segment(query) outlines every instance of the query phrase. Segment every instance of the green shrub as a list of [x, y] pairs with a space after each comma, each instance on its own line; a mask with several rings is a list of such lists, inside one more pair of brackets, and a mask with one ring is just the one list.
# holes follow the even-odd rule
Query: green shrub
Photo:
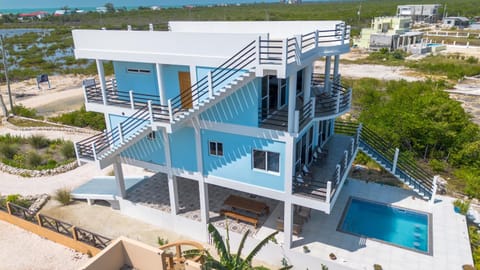
[[72, 142], [68, 141], [69, 142], [65, 142], [61, 147], [60, 151], [62, 154], [66, 159], [71, 159], [76, 157], [74, 146], [74, 145]]
[[37, 149], [45, 148], [45, 147], [49, 146], [50, 142], [45, 136], [41, 135], [32, 135], [32, 136], [28, 138], [28, 143]]
[[38, 117], [37, 112], [35, 109], [31, 109], [26, 107], [22, 105], [15, 105], [13, 108], [13, 114], [29, 118], [38, 119], [43, 119], [43, 116], [39, 116]]
[[18, 194], [10, 194], [12, 195], [8, 195], [6, 198], [6, 202], [16, 203], [20, 198], [20, 195]]
[[454, 201], [453, 204], [458, 210], [460, 214], [465, 215], [467, 214], [470, 204], [470, 202], [469, 201], [465, 201], [457, 199], [457, 200]]
[[4, 158], [8, 159], [12, 159], [16, 154], [18, 150], [18, 146], [14, 145], [2, 143], [0, 145], [0, 153]]
[[446, 168], [447, 168], [447, 164], [445, 162], [435, 159], [431, 159], [429, 162], [430, 167], [431, 167], [434, 172], [445, 172]]
[[54, 199], [61, 203], [62, 205], [66, 205], [70, 204], [72, 200], [71, 192], [72, 191], [66, 188], [59, 188], [61, 189], [57, 189], [54, 194]]
[[35, 152], [31, 151], [27, 153], [26, 157], [26, 161], [27, 165], [31, 168], [35, 168], [41, 165], [42, 165], [42, 157], [38, 154]]
[[87, 112], [83, 106], [80, 110], [75, 111], [68, 113], [55, 117], [49, 118], [50, 121], [61, 123], [67, 125], [81, 127], [89, 127], [96, 130], [103, 130], [106, 128], [104, 115], [102, 113], [92, 112]]

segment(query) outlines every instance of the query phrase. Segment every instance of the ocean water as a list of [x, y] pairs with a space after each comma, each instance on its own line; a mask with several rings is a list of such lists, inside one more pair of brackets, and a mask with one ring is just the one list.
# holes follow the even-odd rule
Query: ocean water
[[[278, 3], [283, 1], [277, 0], [112, 0], [108, 1], [102, 0], [85, 0], [81, 1], [71, 0], [52, 0], [48, 1], [28, 0], [17, 1], [5, 0], [0, 0], [0, 13], [9, 14], [28, 13], [36, 11], [43, 11], [51, 13], [63, 7], [69, 7], [71, 10], [77, 8], [86, 12], [91, 11], [95, 11], [96, 7], [104, 6], [107, 1], [113, 4], [115, 8], [120, 8], [135, 9], [141, 6], [157, 6], [162, 8], [175, 7], [181, 7], [187, 5], [197, 6], [220, 5], [226, 4], [230, 5], [241, 4], [270, 3]], [[305, 0], [302, 2], [333, 2], [352, 1], [352, 0]]]

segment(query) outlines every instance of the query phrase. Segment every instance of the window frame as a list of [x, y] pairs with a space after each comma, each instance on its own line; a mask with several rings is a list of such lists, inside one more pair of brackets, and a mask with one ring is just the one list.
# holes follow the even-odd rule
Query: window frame
[[[252, 170], [256, 171], [275, 175], [279, 176], [281, 171], [280, 156], [281, 155], [279, 152], [275, 152], [266, 150], [258, 149], [252, 149], [252, 154], [251, 152], [252, 160]], [[269, 160], [268, 155], [270, 153], [278, 156], [278, 171], [275, 171], [269, 170]], [[262, 152], [264, 156], [264, 169], [255, 167], [255, 152]]]
[[[208, 141], [208, 152], [209, 156], [219, 157], [223, 157], [224, 156], [224, 152], [223, 143], [218, 141]], [[213, 154], [211, 150], [212, 150], [211, 145], [214, 144], [215, 146], [215, 151]], [[221, 147], [221, 152], [219, 155], [219, 144]]]

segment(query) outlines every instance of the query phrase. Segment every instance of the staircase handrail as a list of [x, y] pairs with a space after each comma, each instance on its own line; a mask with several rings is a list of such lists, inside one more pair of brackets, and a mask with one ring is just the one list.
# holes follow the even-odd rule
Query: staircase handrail
[[[231, 57], [219, 66], [212, 70], [211, 74], [212, 82], [212, 87], [217, 86], [222, 82], [231, 77], [236, 73], [240, 71], [244, 68], [250, 64], [255, 61], [255, 52], [251, 53], [252, 51], [251, 46], [255, 44], [255, 41], [252, 41]], [[209, 82], [209, 74], [198, 81], [186, 90], [181, 94], [174, 97], [169, 100], [171, 104], [172, 109], [174, 112], [183, 111], [183, 106], [188, 107], [193, 106], [195, 102], [200, 100], [200, 98], [208, 94]], [[221, 76], [222, 69], [228, 70], [234, 70], [236, 71], [224, 78], [225, 74], [229, 74], [229, 72], [225, 73]], [[191, 100], [186, 104], [182, 103], [182, 97], [192, 96]], [[245, 57], [241, 58], [237, 56], [245, 56], [249, 60], [245, 64]], [[220, 78], [221, 82], [216, 81]], [[252, 53], [249, 55], [245, 54]], [[240, 60], [240, 62], [236, 62]]]
[[[105, 131], [80, 141], [75, 144], [80, 151], [79, 154], [83, 156], [83, 152], [92, 152], [93, 157], [98, 156], [99, 153], [111, 146], [119, 142], [120, 138], [120, 132], [117, 125], [117, 127], [113, 127], [110, 131]], [[121, 121], [122, 129], [122, 133], [125, 134], [132, 131], [136, 128], [148, 121], [149, 113], [148, 105], [147, 105], [137, 111], [122, 122]], [[93, 150], [93, 145], [95, 146]]]

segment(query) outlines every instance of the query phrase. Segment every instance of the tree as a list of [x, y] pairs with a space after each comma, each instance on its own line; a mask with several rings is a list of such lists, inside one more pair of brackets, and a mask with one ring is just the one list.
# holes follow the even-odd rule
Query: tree
[[[246, 240], [251, 230], [247, 230], [242, 238], [238, 248], [237, 253], [232, 254], [230, 249], [228, 225], [226, 231], [226, 239], [224, 240], [216, 228], [211, 224], [208, 225], [208, 230], [213, 240], [213, 242], [219, 256], [218, 260], [213, 257], [207, 250], [203, 254], [205, 262], [203, 266], [205, 270], [215, 269], [218, 270], [246, 270], [265, 269], [261, 267], [252, 267], [252, 260], [264, 246], [271, 242], [276, 242], [275, 235], [279, 232], [277, 231], [271, 234], [264, 239], [244, 258], [240, 257]], [[285, 266], [278, 270], [282, 270], [290, 269], [294, 266]]]
[[116, 11], [115, 10], [113, 3], [106, 3], [104, 6], [107, 10], [108, 13], [112, 13]]

